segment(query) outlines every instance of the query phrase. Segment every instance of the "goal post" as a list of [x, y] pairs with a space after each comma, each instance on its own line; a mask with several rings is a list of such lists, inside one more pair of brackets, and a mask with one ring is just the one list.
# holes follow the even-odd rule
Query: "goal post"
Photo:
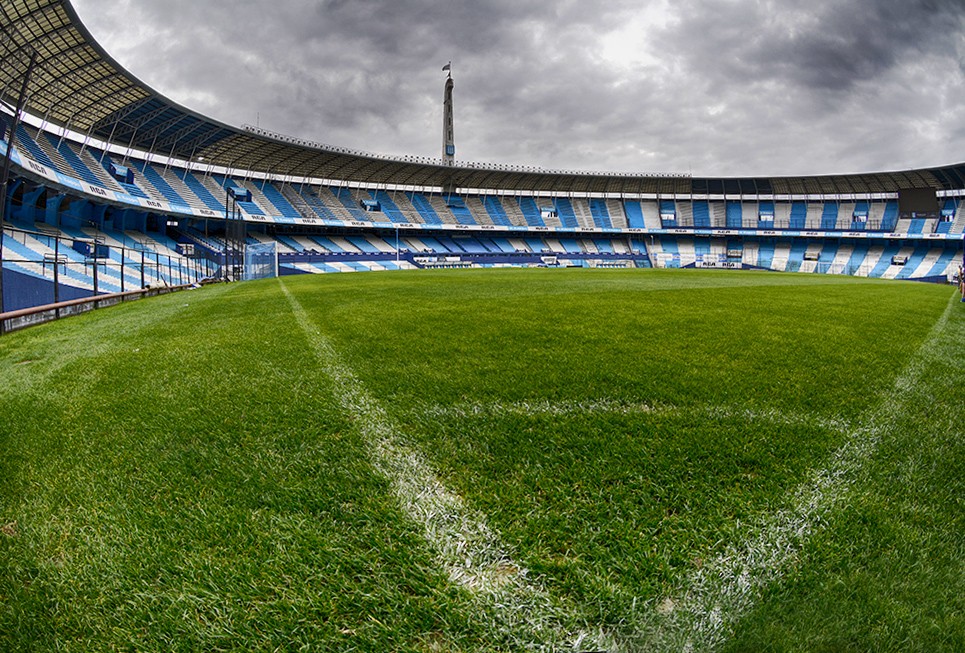
[[244, 256], [243, 277], [245, 281], [278, 276], [278, 257], [276, 243], [246, 244]]

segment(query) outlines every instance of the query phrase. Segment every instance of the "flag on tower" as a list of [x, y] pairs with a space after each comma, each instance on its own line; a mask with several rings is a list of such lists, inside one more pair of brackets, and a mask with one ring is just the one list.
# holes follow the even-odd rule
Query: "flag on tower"
[[451, 62], [442, 67], [442, 71], [451, 71]]

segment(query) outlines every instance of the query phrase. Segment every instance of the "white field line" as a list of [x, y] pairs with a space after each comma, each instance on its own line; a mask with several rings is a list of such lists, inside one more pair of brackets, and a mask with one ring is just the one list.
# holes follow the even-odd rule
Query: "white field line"
[[[504, 633], [531, 650], [579, 649], [581, 645], [608, 651], [641, 650], [710, 651], [724, 643], [738, 620], [752, 608], [767, 585], [780, 579], [813, 534], [825, 526], [835, 508], [845, 500], [860, 470], [871, 459], [892, 421], [902, 413], [906, 395], [920, 381], [929, 351], [935, 347], [953, 306], [952, 300], [877, 410], [866, 415], [857, 426], [819, 416], [716, 406], [681, 407], [612, 401], [570, 402], [519, 402], [423, 407], [421, 414], [440, 418], [508, 415], [563, 415], [583, 413], [702, 413], [790, 424], [804, 424], [847, 433], [848, 439], [833, 455], [827, 468], [815, 471], [792, 493], [787, 507], [763, 518], [759, 524], [749, 526], [747, 536], [682, 581], [675, 596], [647, 603], [627, 618], [619, 634], [619, 646], [613, 636], [598, 631], [587, 637], [584, 633], [564, 633], [558, 624], [566, 617], [559, 605], [513, 561], [479, 514], [472, 514], [459, 497], [442, 487], [419, 453], [400, 442], [385, 411], [369, 397], [351, 371], [341, 365], [327, 339], [322, 336], [281, 282], [298, 320], [315, 347], [317, 356], [337, 386], [336, 392], [345, 409], [356, 415], [360, 429], [373, 446], [374, 466], [391, 481], [409, 516], [426, 527], [426, 536], [451, 579], [469, 590], [492, 597]], [[418, 493], [419, 485], [430, 490]]]
[[602, 399], [585, 401], [555, 401], [541, 400], [512, 402], [462, 403], [450, 405], [429, 405], [415, 408], [412, 412], [420, 417], [465, 419], [482, 417], [521, 416], [544, 416], [561, 417], [579, 415], [604, 414], [630, 415], [639, 414], [668, 415], [705, 415], [710, 417], [733, 418], [749, 422], [766, 422], [780, 425], [817, 427], [832, 432], [849, 433], [854, 427], [846, 420], [805, 413], [789, 413], [775, 409], [756, 410], [724, 405], [700, 404], [684, 406], [665, 404]]
[[311, 343], [316, 358], [325, 374], [332, 380], [335, 396], [367, 444], [373, 467], [387, 479], [407, 516], [422, 527], [430, 547], [451, 581], [467, 590], [484, 603], [497, 622], [493, 628], [516, 649], [539, 651], [586, 650], [617, 650], [610, 637], [601, 631], [568, 631], [563, 624], [572, 622], [567, 609], [549, 595], [536, 579], [529, 578], [526, 569], [516, 563], [482, 516], [468, 507], [461, 498], [443, 485], [418, 450], [404, 443], [398, 435], [398, 430], [385, 410], [365, 389], [361, 382], [341, 360], [328, 338], [323, 335], [281, 279], [280, 285], [292, 308], [294, 316]]
[[904, 410], [907, 395], [918, 385], [931, 351], [940, 347], [939, 339], [954, 305], [954, 296], [879, 406], [854, 426], [845, 420], [806, 414], [792, 414], [770, 409], [761, 411], [718, 405], [679, 406], [606, 400], [575, 402], [526, 401], [433, 405], [415, 409], [426, 417], [461, 418], [507, 416], [561, 416], [596, 413], [625, 414], [703, 414], [790, 425], [808, 425], [846, 434], [847, 440], [831, 457], [830, 465], [814, 472], [792, 492], [787, 507], [768, 515], [758, 525], [748, 525], [748, 535], [680, 582], [677, 596], [649, 602], [627, 618], [617, 636], [632, 650], [703, 651], [716, 649], [728, 639], [736, 622], [754, 606], [769, 583], [778, 581], [814, 533], [825, 526], [834, 511], [847, 497], [861, 469], [871, 459], [891, 424]]
[[622, 635], [649, 650], [700, 651], [714, 650], [726, 641], [739, 619], [753, 607], [768, 584], [778, 581], [814, 533], [826, 525], [834, 510], [845, 501], [860, 471], [874, 454], [892, 424], [903, 413], [907, 395], [920, 382], [929, 356], [940, 347], [939, 340], [954, 305], [954, 295], [942, 315], [876, 410], [869, 412], [849, 434], [848, 439], [833, 455], [830, 463], [825, 469], [814, 471], [793, 493], [788, 507], [770, 515], [740, 542], [729, 546], [721, 554], [685, 579], [675, 597], [667, 597], [630, 617]]

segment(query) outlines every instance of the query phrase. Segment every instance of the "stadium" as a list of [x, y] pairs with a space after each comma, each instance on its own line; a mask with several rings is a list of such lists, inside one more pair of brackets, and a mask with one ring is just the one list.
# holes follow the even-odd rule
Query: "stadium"
[[3, 0], [0, 33], [3, 139], [0, 359], [4, 379], [0, 435], [0, 648], [8, 650], [486, 650], [605, 651], [674, 650], [961, 650], [965, 645], [962, 413], [959, 392], [965, 359], [965, 310], [957, 288], [965, 255], [965, 162], [913, 170], [810, 176], [736, 177], [588, 172], [459, 162], [452, 138], [452, 76], [446, 81], [442, 157], [386, 156], [219, 122], [172, 101], [131, 74], [94, 39], [68, 0]]

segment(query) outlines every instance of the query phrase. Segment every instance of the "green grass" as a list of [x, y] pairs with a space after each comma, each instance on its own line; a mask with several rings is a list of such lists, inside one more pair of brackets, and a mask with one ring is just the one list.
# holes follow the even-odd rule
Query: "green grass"
[[729, 650], [961, 649], [963, 641], [963, 421], [958, 387], [965, 350], [965, 306], [954, 306], [913, 392], [894, 388], [950, 301], [947, 287], [820, 276], [696, 271], [496, 270], [286, 278], [182, 293], [118, 307], [4, 336], [0, 352], [0, 650], [291, 650], [508, 650], [539, 647], [501, 631], [493, 608], [446, 578], [432, 544], [401, 508], [388, 480], [376, 471], [356, 414], [349, 414], [280, 287], [282, 282], [411, 450], [424, 457], [446, 487], [489, 523], [513, 558], [564, 609], [563, 630], [602, 626], [620, 642], [637, 642], [648, 612], [760, 521], [787, 507], [790, 495], [884, 404], [902, 395], [902, 418], [883, 426], [881, 444], [829, 518], [805, 543], [790, 568], [727, 628]]

